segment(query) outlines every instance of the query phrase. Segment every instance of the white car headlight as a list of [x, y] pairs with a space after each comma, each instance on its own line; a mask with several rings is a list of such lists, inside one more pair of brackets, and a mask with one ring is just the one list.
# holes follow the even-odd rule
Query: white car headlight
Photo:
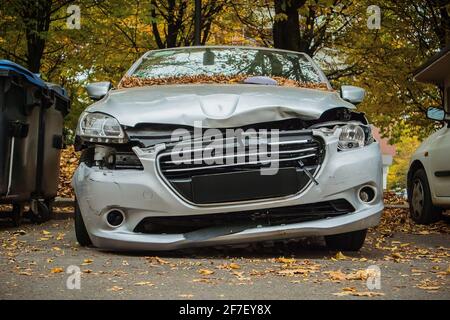
[[352, 149], [362, 147], [365, 145], [366, 139], [366, 135], [363, 128], [356, 124], [348, 124], [340, 128], [341, 132], [339, 138], [339, 148], [342, 150]]
[[82, 138], [91, 142], [116, 143], [126, 143], [125, 135], [118, 121], [114, 117], [101, 113], [94, 113], [84, 112], [80, 117], [79, 123], [77, 129], [77, 134]]

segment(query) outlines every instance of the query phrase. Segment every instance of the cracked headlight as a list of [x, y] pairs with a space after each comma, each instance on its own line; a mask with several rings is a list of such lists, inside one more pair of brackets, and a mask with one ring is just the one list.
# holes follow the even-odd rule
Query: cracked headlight
[[126, 143], [125, 135], [118, 121], [114, 117], [101, 113], [94, 113], [84, 112], [80, 117], [79, 123], [77, 129], [77, 135], [86, 140], [90, 142], [113, 143]]
[[366, 144], [366, 134], [363, 128], [356, 124], [347, 124], [347, 125], [340, 127], [341, 131], [339, 138], [339, 149], [344, 150], [353, 149], [357, 148], [362, 147]]

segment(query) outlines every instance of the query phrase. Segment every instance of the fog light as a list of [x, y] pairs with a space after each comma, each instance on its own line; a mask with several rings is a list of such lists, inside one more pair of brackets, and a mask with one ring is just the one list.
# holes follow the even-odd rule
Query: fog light
[[376, 195], [376, 191], [374, 187], [370, 186], [363, 186], [359, 191], [359, 197], [361, 201], [365, 203], [369, 203], [373, 201], [375, 199]]
[[115, 209], [108, 212], [106, 217], [107, 219], [108, 224], [113, 227], [117, 227], [121, 225], [123, 222], [125, 218], [124, 213], [120, 210]]

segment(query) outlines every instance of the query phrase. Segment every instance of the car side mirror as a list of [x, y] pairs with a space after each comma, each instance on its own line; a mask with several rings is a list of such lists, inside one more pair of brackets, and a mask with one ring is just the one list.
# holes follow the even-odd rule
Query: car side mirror
[[442, 121], [447, 120], [446, 113], [444, 109], [433, 107], [429, 107], [426, 112], [426, 114], [427, 118], [433, 120], [438, 121]]
[[365, 96], [365, 90], [362, 88], [354, 86], [343, 85], [340, 90], [340, 92], [342, 99], [354, 104], [359, 104], [364, 100]]
[[105, 97], [108, 92], [111, 88], [112, 86], [110, 82], [96, 82], [98, 83], [87, 84], [86, 88], [88, 95], [92, 100], [96, 101], [100, 100], [104, 97]]

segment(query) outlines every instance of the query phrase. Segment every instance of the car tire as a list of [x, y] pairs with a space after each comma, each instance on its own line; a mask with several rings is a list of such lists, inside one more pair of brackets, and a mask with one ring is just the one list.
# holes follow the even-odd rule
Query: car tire
[[84, 247], [92, 244], [91, 240], [88, 233], [83, 220], [79, 206], [77, 201], [75, 199], [75, 230], [76, 238], [79, 244]]
[[419, 224], [429, 224], [438, 221], [441, 217], [442, 209], [438, 208], [433, 205], [431, 197], [431, 193], [426, 173], [424, 169], [419, 169], [414, 172], [410, 185], [409, 198], [409, 202], [410, 216], [413, 221]]
[[364, 244], [367, 232], [367, 228], [363, 230], [360, 230], [352, 232], [334, 235], [325, 236], [325, 241], [328, 248], [330, 249], [342, 251], [359, 251]]

